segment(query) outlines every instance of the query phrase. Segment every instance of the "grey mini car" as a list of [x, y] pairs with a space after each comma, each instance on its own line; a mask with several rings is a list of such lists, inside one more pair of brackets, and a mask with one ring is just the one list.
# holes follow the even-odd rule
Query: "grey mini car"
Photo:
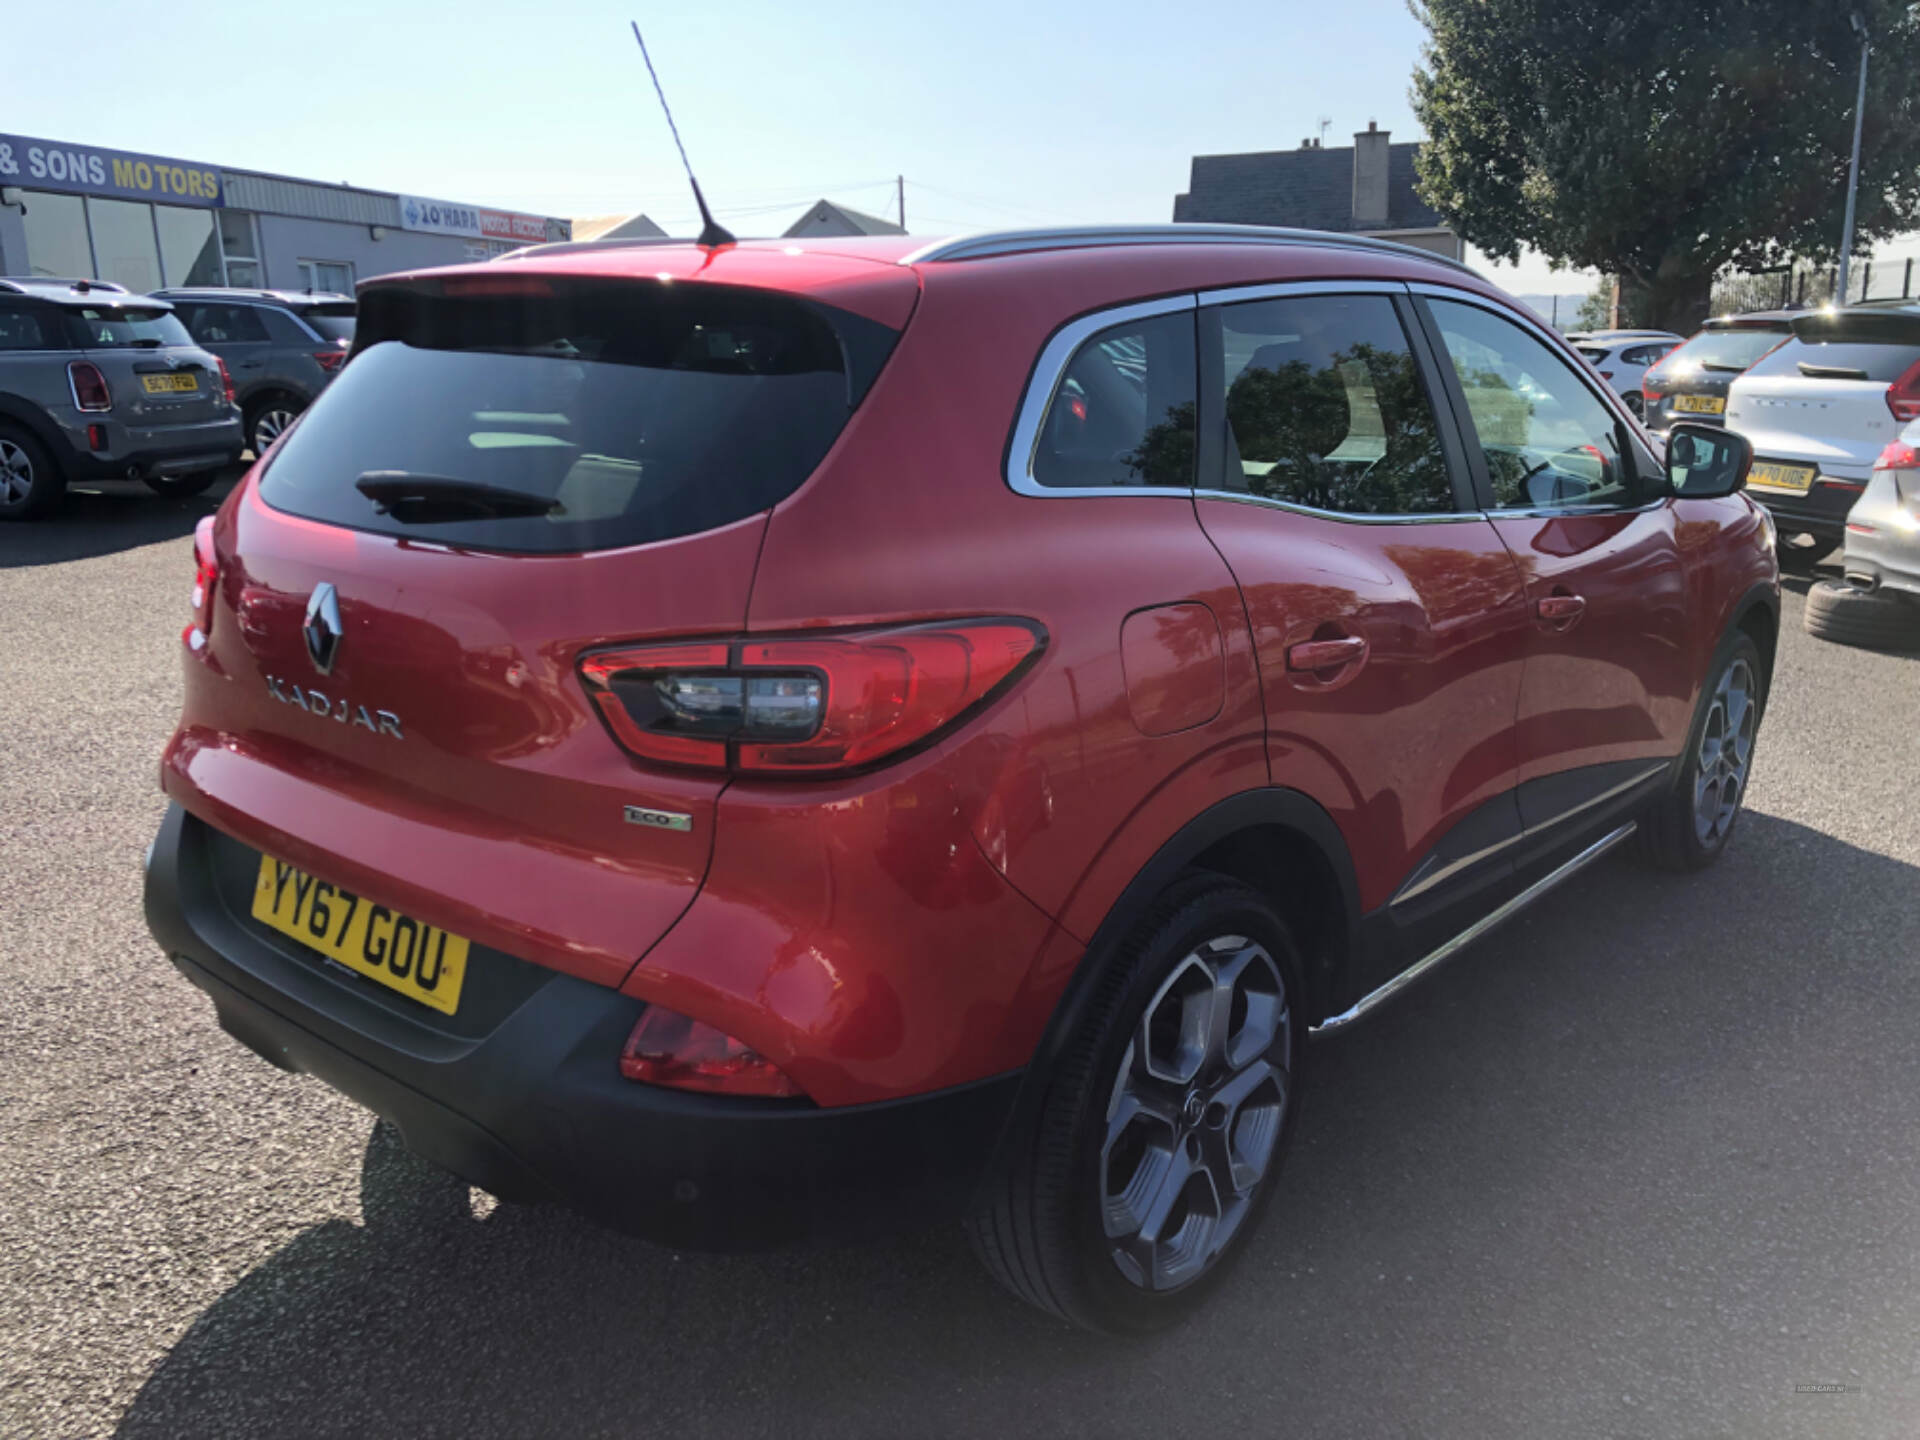
[[0, 279], [0, 521], [42, 516], [58, 502], [70, 481], [137, 478], [162, 495], [190, 495], [205, 489], [243, 449], [240, 418], [219, 358], [195, 345], [167, 303], [99, 281], [23, 277]]
[[196, 342], [224, 359], [235, 381], [248, 445], [257, 456], [306, 408], [343, 365], [353, 340], [356, 304], [352, 297], [336, 293], [206, 287], [165, 289], [154, 293], [171, 302]]

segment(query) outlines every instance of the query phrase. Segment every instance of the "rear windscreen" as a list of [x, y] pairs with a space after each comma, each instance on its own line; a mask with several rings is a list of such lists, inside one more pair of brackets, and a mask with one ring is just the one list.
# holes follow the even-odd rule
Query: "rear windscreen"
[[1838, 372], [1859, 372], [1830, 377], [1891, 383], [1920, 361], [1920, 343], [1868, 343], [1856, 341], [1810, 342], [1794, 336], [1753, 366], [1748, 373], [1753, 376], [1806, 376], [1801, 365]]
[[131, 307], [84, 306], [67, 308], [66, 313], [71, 342], [85, 349], [137, 348], [158, 348], [164, 346], [190, 346], [194, 343], [184, 326], [171, 310]]
[[[261, 483], [261, 498], [277, 509], [329, 523], [471, 548], [547, 553], [607, 549], [699, 533], [766, 509], [796, 489], [825, 456], [890, 350], [897, 332], [859, 316], [774, 293], [680, 282], [579, 281], [530, 277], [429, 280], [362, 292], [357, 347], [350, 361], [278, 449]], [[553, 503], [546, 513], [460, 514], [402, 505], [387, 514], [355, 482], [376, 471], [391, 485], [397, 477], [428, 477], [433, 485], [485, 487]]]
[[356, 307], [350, 303], [345, 304], [307, 307], [298, 312], [305, 323], [323, 338], [350, 342], [354, 339], [356, 324]]
[[1689, 369], [1738, 372], [1745, 370], [1791, 334], [1784, 326], [1779, 329], [1751, 328], [1716, 329], [1700, 332], [1668, 355], [1658, 368], [1661, 375], [1674, 375]]

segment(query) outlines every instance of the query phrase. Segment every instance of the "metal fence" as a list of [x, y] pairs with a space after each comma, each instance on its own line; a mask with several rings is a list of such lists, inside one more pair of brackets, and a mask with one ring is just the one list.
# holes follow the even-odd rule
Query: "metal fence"
[[[1737, 314], [1763, 310], [1819, 307], [1835, 300], [1837, 266], [1793, 266], [1760, 272], [1722, 274], [1713, 286], [1711, 308], [1713, 314]], [[1857, 260], [1851, 267], [1845, 303], [1920, 297], [1920, 255], [1899, 255]]]

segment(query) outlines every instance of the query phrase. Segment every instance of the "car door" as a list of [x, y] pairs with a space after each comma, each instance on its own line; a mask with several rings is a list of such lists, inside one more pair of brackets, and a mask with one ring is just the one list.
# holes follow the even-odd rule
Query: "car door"
[[244, 406], [250, 391], [257, 390], [268, 375], [269, 337], [253, 306], [232, 303], [190, 302], [175, 306], [197, 344], [219, 356], [226, 363], [234, 383], [238, 402]]
[[1695, 689], [1686, 580], [1669, 488], [1657, 462], [1579, 363], [1497, 302], [1435, 286], [1417, 298], [1436, 350], [1448, 358], [1445, 381], [1455, 399], [1478, 499], [1525, 578], [1530, 638], [1518, 709], [1519, 805], [1524, 826], [1533, 834], [1598, 822], [1639, 799], [1685, 742]]
[[1511, 873], [1509, 849], [1519, 836], [1514, 720], [1528, 636], [1521, 577], [1493, 526], [1475, 505], [1462, 449], [1432, 375], [1404, 287], [1379, 281], [1281, 285], [1201, 297], [1202, 425], [1198, 514], [1240, 585], [1259, 661], [1273, 781], [1309, 793], [1330, 811], [1354, 854], [1362, 908], [1376, 921], [1360, 959], [1375, 982], [1441, 938]]

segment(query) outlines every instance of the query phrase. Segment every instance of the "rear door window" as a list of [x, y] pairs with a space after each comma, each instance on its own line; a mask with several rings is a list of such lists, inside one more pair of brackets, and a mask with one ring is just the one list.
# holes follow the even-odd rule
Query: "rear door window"
[[1073, 355], [1059, 381], [1043, 418], [1031, 462], [1032, 479], [1043, 487], [1062, 489], [1117, 488], [1189, 488], [1193, 483], [1196, 379], [1193, 311], [1185, 310], [1125, 322], [1092, 335]]
[[[861, 316], [779, 294], [717, 286], [491, 276], [379, 287], [362, 293], [359, 349], [280, 447], [261, 483], [261, 498], [282, 511], [350, 527], [473, 548], [536, 553], [574, 552], [640, 544], [712, 529], [768, 508], [796, 489], [823, 459], [889, 354], [897, 332]], [[444, 498], [431, 505], [391, 505], [371, 499], [360, 484], [426, 484]]]

